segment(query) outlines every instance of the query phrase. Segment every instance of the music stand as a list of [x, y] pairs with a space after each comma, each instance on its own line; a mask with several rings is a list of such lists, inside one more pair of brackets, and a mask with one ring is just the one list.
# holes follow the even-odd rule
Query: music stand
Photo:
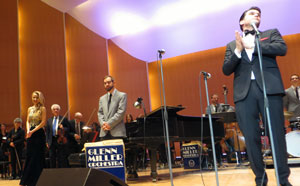
[[236, 120], [236, 116], [235, 112], [222, 112], [220, 113], [213, 113], [212, 116], [217, 118], [221, 118], [220, 120], [225, 123], [230, 123], [238, 121]]

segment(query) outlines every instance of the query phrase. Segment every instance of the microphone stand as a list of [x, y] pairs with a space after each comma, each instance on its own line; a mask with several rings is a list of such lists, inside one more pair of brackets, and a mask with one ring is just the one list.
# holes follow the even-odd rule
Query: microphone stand
[[172, 169], [171, 154], [169, 138], [168, 121], [168, 115], [166, 105], [166, 101], [164, 85], [163, 67], [162, 66], [162, 52], [159, 51], [159, 56], [161, 68], [161, 77], [162, 85], [163, 101], [164, 113], [162, 115], [163, 118], [165, 123], [166, 136], [167, 140], [167, 155], [168, 165], [169, 169], [170, 177], [171, 186], [173, 186], [173, 176]]
[[209, 122], [210, 130], [211, 139], [213, 154], [214, 167], [215, 171], [216, 181], [217, 186], [219, 186], [218, 169], [217, 170], [216, 155], [215, 144], [214, 137], [212, 121], [211, 115], [211, 111], [210, 107], [209, 98], [207, 82], [208, 73], [202, 73], [204, 76], [205, 88], [206, 92], [207, 106], [210, 109], [207, 109], [208, 111]]
[[145, 106], [143, 101], [141, 99], [141, 103], [144, 113], [144, 127], [143, 125], [144, 129], [144, 132], [143, 130], [144, 133], [143, 132], [144, 137], [144, 146], [143, 161], [143, 167], [145, 167], [146, 152], [146, 144], [145, 146], [146, 142], [146, 135], [145, 137], [146, 129], [146, 120], [147, 116]]
[[273, 135], [271, 122], [270, 115], [269, 106], [269, 102], [267, 97], [265, 83], [264, 74], [262, 66], [262, 54], [261, 52], [259, 40], [260, 40], [260, 34], [257, 30], [256, 32], [256, 36], [255, 38], [258, 55], [259, 60], [260, 74], [261, 74], [263, 90], [264, 102], [266, 112], [267, 122], [269, 130], [270, 136], [270, 140], [272, 149], [272, 153], [274, 165], [275, 170], [276, 180], [277, 186], [279, 186], [279, 178], [277, 161], [276, 156], [276, 148], [275, 150]]

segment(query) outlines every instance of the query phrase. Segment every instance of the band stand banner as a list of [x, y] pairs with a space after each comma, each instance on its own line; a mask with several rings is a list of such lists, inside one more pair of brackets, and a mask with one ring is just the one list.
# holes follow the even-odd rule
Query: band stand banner
[[200, 145], [201, 147], [200, 143], [196, 142], [193, 142], [189, 143], [183, 144], [181, 150], [184, 161], [184, 169], [199, 169], [200, 167], [200, 159], [199, 161], [200, 153]]
[[126, 182], [125, 175], [125, 149], [124, 145], [123, 140], [117, 139], [113, 139], [115, 140], [107, 140], [99, 142], [87, 143], [86, 142], [84, 146], [86, 155], [86, 166], [89, 168], [97, 169], [105, 171], [112, 174], [119, 178], [125, 182]]

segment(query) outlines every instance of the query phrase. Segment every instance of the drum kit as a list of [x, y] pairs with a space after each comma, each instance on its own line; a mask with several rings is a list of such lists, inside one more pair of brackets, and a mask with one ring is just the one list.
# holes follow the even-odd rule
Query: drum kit
[[295, 120], [291, 120], [292, 116], [293, 118], [295, 113], [286, 111], [287, 112], [284, 112], [285, 119], [289, 120], [290, 122], [289, 128], [293, 129], [292, 130], [292, 131], [287, 133], [285, 137], [286, 137], [287, 149], [288, 154], [294, 157], [300, 157], [300, 150], [299, 146], [300, 138], [300, 117], [296, 117], [296, 119]]
[[[290, 125], [287, 127], [292, 129], [292, 131], [287, 132], [285, 136], [286, 139], [287, 149], [288, 154], [293, 157], [300, 157], [300, 150], [299, 146], [300, 140], [300, 117], [295, 117], [293, 112], [284, 111], [284, 115], [285, 119], [290, 121]], [[244, 136], [242, 135], [236, 122], [229, 122], [225, 128], [226, 132], [225, 139], [229, 139], [230, 138], [234, 139], [234, 150], [240, 152], [245, 150], [245, 145]], [[271, 154], [270, 146], [269, 144], [268, 137], [266, 136], [262, 136], [262, 140], [263, 150], [264, 156], [267, 155]], [[290, 119], [292, 118], [297, 118], [295, 119]], [[228, 115], [228, 113], [225, 114]], [[223, 148], [222, 144], [221, 145]]]

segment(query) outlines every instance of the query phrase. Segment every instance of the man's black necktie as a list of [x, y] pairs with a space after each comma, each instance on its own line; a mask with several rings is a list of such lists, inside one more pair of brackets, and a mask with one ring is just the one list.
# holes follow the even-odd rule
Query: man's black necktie
[[79, 136], [80, 134], [80, 123], [76, 123], [76, 132]]
[[295, 90], [296, 96], [299, 101], [299, 98], [298, 87], [296, 87]]
[[109, 109], [109, 107], [111, 102], [112, 94], [109, 94], [108, 107], [108, 111]]
[[244, 32], [246, 37], [248, 34], [255, 35], [255, 30], [250, 30], [252, 31], [246, 30]]

